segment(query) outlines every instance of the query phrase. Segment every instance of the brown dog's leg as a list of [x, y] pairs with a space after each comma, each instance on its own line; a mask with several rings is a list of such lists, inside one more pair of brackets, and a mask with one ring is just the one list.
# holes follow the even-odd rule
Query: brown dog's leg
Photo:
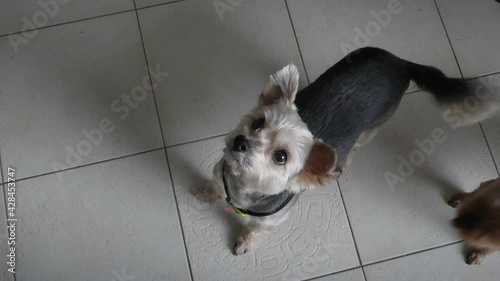
[[454, 208], [457, 208], [460, 204], [469, 194], [470, 193], [456, 193], [458, 194], [454, 194], [448, 201], [448, 205]]
[[493, 179], [493, 180], [486, 181], [481, 183], [477, 189], [470, 193], [458, 193], [452, 196], [448, 202], [447, 201], [448, 205], [449, 205], [454, 208], [457, 208], [464, 199], [473, 193], [477, 192], [477, 190], [486, 186], [490, 184], [496, 180], [497, 179]]
[[473, 247], [469, 248], [467, 252], [466, 263], [470, 265], [480, 265], [484, 258], [490, 254], [492, 253], [492, 251], [488, 249], [484, 249], [472, 248]]

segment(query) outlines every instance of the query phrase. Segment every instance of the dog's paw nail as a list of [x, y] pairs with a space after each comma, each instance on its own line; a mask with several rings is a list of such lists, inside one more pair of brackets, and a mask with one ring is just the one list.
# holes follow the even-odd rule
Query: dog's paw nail
[[484, 254], [479, 253], [475, 252], [471, 253], [467, 256], [467, 258], [466, 263], [470, 265], [480, 265], [484, 257]]
[[237, 256], [245, 254], [250, 250], [250, 245], [242, 239], [240, 238], [238, 238], [236, 243], [235, 244], [234, 254]]
[[454, 208], [457, 208], [460, 204], [463, 198], [463, 197], [457, 194], [456, 194], [452, 196], [447, 202], [448, 205]]
[[450, 200], [446, 203], [448, 203], [448, 205], [454, 208], [458, 207], [458, 206], [460, 203], [460, 201], [456, 200]]

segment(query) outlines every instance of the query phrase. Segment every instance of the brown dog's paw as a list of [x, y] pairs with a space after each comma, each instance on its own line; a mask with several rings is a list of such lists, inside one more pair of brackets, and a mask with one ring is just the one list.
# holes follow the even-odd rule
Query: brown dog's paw
[[332, 178], [330, 179], [335, 180], [343, 173], [343, 169], [341, 168], [337, 168], [329, 172], [328, 171], [328, 175]]
[[239, 255], [243, 255], [250, 251], [250, 244], [243, 239], [242, 237], [238, 237], [236, 241], [235, 247], [234, 250], [234, 255], [239, 256]]
[[454, 208], [457, 208], [465, 197], [467, 195], [464, 193], [458, 193], [454, 195], [447, 201], [448, 205]]
[[487, 255], [483, 252], [479, 251], [471, 251], [471, 252], [467, 254], [467, 258], [466, 263], [470, 265], [480, 265], [483, 260], [486, 256]]
[[199, 190], [196, 194], [196, 198], [200, 200], [201, 201], [212, 204], [213, 203], [217, 202], [221, 197], [215, 190], [214, 188], [210, 186], [211, 187], [205, 187]]

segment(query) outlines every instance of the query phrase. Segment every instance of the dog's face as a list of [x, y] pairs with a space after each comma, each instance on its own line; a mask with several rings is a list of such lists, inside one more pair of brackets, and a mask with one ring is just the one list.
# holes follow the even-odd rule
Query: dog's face
[[257, 191], [272, 194], [278, 193], [287, 188], [298, 191], [296, 186], [317, 183], [322, 184], [334, 167], [336, 160], [334, 149], [319, 141], [315, 141], [307, 126], [301, 119], [294, 104], [295, 97], [298, 89], [299, 75], [297, 68], [293, 65], [289, 65], [271, 76], [269, 84], [259, 97], [258, 106], [242, 118], [239, 125], [227, 136], [224, 157], [234, 175], [242, 181], [254, 186]]
[[482, 184], [475, 192], [471, 194], [461, 202], [458, 208], [458, 216], [453, 221], [454, 226], [458, 228], [462, 234], [466, 242], [470, 245], [481, 248], [500, 250], [500, 178]]

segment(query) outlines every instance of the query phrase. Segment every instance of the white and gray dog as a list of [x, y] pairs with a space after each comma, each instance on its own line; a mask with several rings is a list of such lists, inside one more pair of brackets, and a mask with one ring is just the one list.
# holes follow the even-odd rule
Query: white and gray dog
[[[412, 79], [422, 89], [431, 92], [440, 103], [459, 103], [474, 95], [463, 80], [448, 78], [438, 69], [413, 63], [399, 58], [384, 50], [370, 47], [355, 51], [330, 68], [314, 82], [298, 93], [299, 73], [295, 65], [289, 65], [272, 75], [268, 85], [259, 97], [258, 106], [243, 117], [239, 125], [226, 137], [224, 155], [214, 168], [212, 185], [199, 191], [197, 195], [201, 200], [212, 203], [224, 197], [231, 208], [246, 219], [245, 227], [237, 238], [234, 253], [240, 256], [248, 251], [260, 233], [271, 230], [285, 220], [291, 207], [301, 192], [326, 183], [337, 178], [347, 167], [356, 148], [367, 143], [375, 136], [377, 128], [392, 117]], [[476, 112], [491, 111], [494, 107], [484, 105], [485, 109]], [[477, 117], [471, 113], [471, 118]]]

